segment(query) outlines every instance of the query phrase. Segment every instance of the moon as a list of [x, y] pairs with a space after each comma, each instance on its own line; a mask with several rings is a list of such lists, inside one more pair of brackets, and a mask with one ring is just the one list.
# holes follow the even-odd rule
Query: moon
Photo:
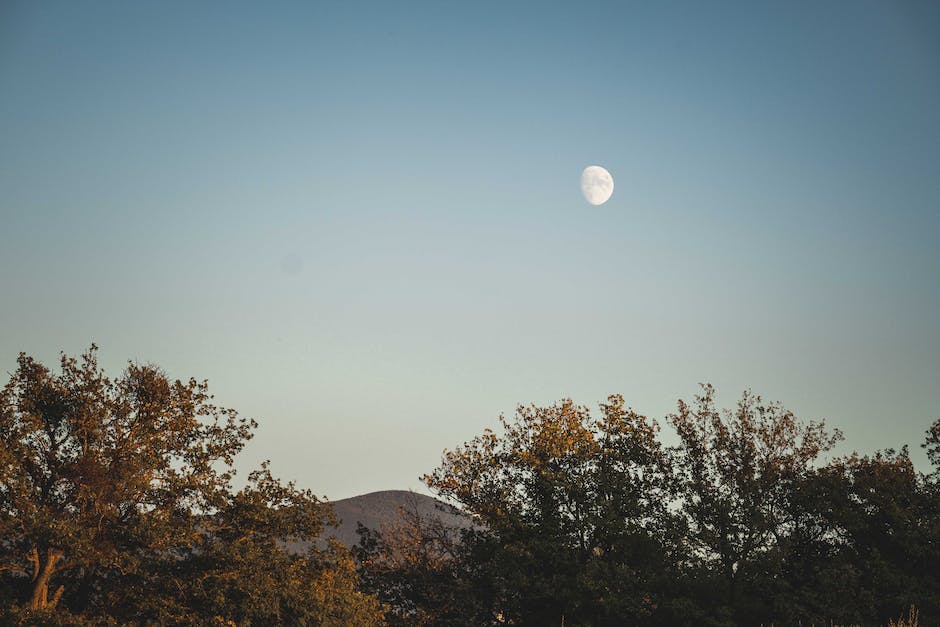
[[581, 190], [586, 200], [592, 205], [600, 205], [608, 201], [612, 194], [614, 189], [614, 183], [613, 178], [609, 172], [602, 166], [592, 165], [585, 168], [581, 175]]

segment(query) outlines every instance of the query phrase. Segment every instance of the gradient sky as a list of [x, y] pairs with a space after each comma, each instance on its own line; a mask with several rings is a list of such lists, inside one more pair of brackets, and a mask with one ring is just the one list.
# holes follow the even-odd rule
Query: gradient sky
[[[275, 473], [335, 499], [373, 490], [421, 487], [417, 476], [436, 467], [442, 451], [469, 439], [520, 403], [548, 403], [567, 396], [592, 406], [617, 391], [637, 410], [660, 419], [706, 380], [716, 385], [722, 405], [732, 405], [746, 386], [809, 419], [823, 418], [847, 434], [841, 452], [911, 444], [920, 465], [924, 429], [940, 415], [940, 11], [936, 2], [840, 2], [704, 4], [401, 2], [258, 3], [2, 2], [0, 16], [0, 369], [10, 371], [21, 349], [49, 363], [97, 342], [101, 361], [114, 374], [130, 359], [159, 364], [174, 376], [208, 378], [218, 401], [260, 421], [256, 437], [240, 458], [243, 471], [269, 457]], [[617, 181], [611, 201], [593, 208], [579, 195], [579, 175], [587, 164], [603, 164]]]

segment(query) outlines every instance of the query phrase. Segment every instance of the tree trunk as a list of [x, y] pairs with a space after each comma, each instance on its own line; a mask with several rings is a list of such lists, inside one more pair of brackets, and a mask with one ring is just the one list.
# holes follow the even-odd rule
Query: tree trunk
[[63, 594], [64, 586], [60, 585], [50, 600], [48, 593], [49, 583], [55, 571], [57, 562], [62, 556], [62, 552], [56, 549], [49, 547], [46, 553], [46, 558], [42, 563], [37, 559], [34, 563], [38, 570], [33, 577], [33, 591], [31, 601], [31, 608], [35, 609], [54, 608]]

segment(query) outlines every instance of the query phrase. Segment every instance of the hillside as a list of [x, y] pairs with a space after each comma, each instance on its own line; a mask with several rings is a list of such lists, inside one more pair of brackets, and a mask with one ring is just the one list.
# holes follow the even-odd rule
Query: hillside
[[359, 538], [356, 532], [358, 522], [374, 530], [381, 530], [382, 526], [394, 524], [400, 520], [402, 508], [412, 512], [416, 511], [423, 518], [438, 518], [448, 527], [463, 528], [470, 526], [469, 517], [435, 498], [417, 493], [403, 490], [389, 490], [371, 493], [332, 502], [336, 517], [340, 524], [336, 529], [326, 529], [324, 535], [328, 537], [333, 537], [350, 546], [357, 543]]

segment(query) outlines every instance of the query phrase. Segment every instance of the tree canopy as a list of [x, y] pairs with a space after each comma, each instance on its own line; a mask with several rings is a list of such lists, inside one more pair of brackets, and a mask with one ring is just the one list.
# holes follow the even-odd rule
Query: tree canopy
[[[443, 456], [441, 466], [424, 477], [431, 490], [475, 515], [479, 526], [465, 534], [459, 572], [474, 585], [454, 588], [455, 596], [471, 590], [465, 624], [666, 625], [861, 624], [882, 625], [917, 605], [926, 624], [940, 618], [940, 545], [938, 473], [916, 473], [905, 449], [827, 458], [842, 435], [821, 422], [804, 422], [778, 403], [769, 403], [748, 390], [732, 410], [717, 409], [714, 389], [706, 384], [690, 404], [682, 400], [667, 422], [675, 431], [676, 443], [668, 446], [659, 441], [659, 423], [628, 409], [620, 396], [610, 396], [595, 413], [567, 399], [548, 407], [520, 406], [511, 420], [501, 416], [499, 432], [489, 430]], [[924, 445], [935, 463], [940, 462], [940, 420], [931, 427]]]
[[118, 378], [108, 378], [99, 367], [94, 346], [79, 358], [63, 355], [57, 373], [24, 354], [0, 395], [0, 563], [6, 622], [91, 622], [203, 624], [215, 620], [240, 624], [348, 624], [351, 616], [360, 624], [378, 623], [382, 617], [377, 601], [358, 590], [355, 568], [348, 553], [337, 545], [302, 556], [289, 554], [283, 546], [287, 539], [316, 540], [331, 514], [311, 493], [277, 481], [265, 466], [250, 475], [248, 485], [237, 491], [232, 487], [234, 458], [251, 436], [257, 424], [213, 403], [206, 382], [170, 380], [158, 367], [131, 363]]
[[933, 469], [917, 471], [905, 446], [832, 457], [841, 434], [747, 391], [732, 409], [718, 409], [711, 385], [660, 423], [631, 409], [620, 395], [611, 395], [594, 411], [567, 398], [549, 406], [519, 406], [514, 415], [443, 455], [440, 466], [423, 477], [429, 488], [474, 518], [471, 527], [451, 528], [414, 510], [381, 529], [361, 529], [361, 545], [352, 550], [322, 535], [335, 522], [331, 508], [308, 490], [278, 480], [265, 462], [236, 489], [234, 461], [258, 425], [215, 403], [204, 380], [173, 381], [157, 367], [132, 363], [115, 379], [104, 375], [94, 346], [78, 358], [63, 355], [56, 372], [23, 353], [0, 395], [0, 624], [360, 625], [635, 625], [885, 624], [917, 605], [924, 625], [940, 621], [940, 419], [929, 426], [923, 445]]

